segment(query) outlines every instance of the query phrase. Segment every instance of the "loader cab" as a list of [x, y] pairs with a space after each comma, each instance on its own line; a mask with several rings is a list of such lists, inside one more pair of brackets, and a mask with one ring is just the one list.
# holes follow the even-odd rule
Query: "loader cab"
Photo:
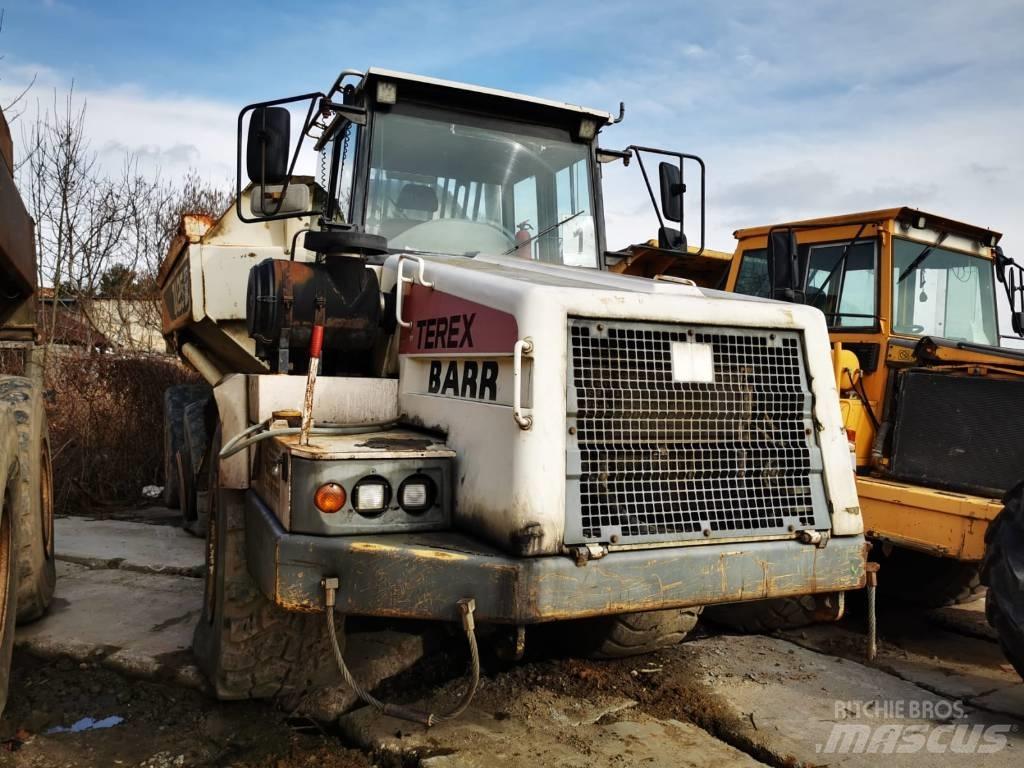
[[[239, 117], [239, 147], [244, 143], [248, 175], [256, 187], [249, 205], [239, 195], [239, 215], [248, 222], [290, 215], [316, 216], [324, 228], [355, 228], [385, 238], [389, 252], [435, 253], [472, 256], [483, 253], [578, 267], [599, 268], [605, 240], [595, 149], [597, 133], [612, 120], [608, 113], [495, 90], [372, 68], [367, 73], [343, 72], [329, 92], [248, 106]], [[289, 193], [288, 186], [300, 151], [316, 150], [317, 195]], [[299, 140], [288, 141], [290, 126], [298, 126]], [[238, 183], [242, 184], [240, 148]]]
[[1003, 256], [998, 246], [1000, 233], [909, 208], [899, 208], [740, 230], [735, 233], [738, 242], [726, 284], [727, 290], [767, 298], [783, 298], [814, 306], [824, 313], [833, 343], [845, 350], [847, 363], [837, 362], [848, 427], [857, 434], [858, 466], [868, 465], [872, 437], [882, 423], [893, 372], [922, 364], [926, 357], [954, 356], [933, 351], [944, 347], [961, 357], [970, 349], [987, 360], [1014, 353], [998, 349], [1001, 339], [996, 296], [1004, 290], [1015, 310], [1011, 319], [1014, 329], [1020, 328], [1021, 268]]

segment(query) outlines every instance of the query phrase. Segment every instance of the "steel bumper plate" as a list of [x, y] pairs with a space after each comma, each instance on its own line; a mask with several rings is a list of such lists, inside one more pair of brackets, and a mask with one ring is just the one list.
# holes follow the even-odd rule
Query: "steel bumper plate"
[[836, 537], [822, 548], [787, 540], [729, 544], [725, 543], [615, 552], [582, 566], [565, 556], [515, 558], [457, 532], [394, 534], [335, 537], [288, 534], [269, 510], [251, 490], [245, 504], [246, 546], [249, 570], [264, 594], [277, 605], [292, 611], [320, 611], [323, 606], [322, 578], [335, 575], [340, 581], [336, 610], [348, 614], [456, 621], [456, 602], [463, 597], [475, 598], [477, 621], [525, 624], [598, 615], [854, 589], [864, 586], [865, 541], [862, 536]]

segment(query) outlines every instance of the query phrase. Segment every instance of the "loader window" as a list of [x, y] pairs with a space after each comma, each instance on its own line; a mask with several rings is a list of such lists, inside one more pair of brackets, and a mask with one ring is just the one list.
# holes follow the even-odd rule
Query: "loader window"
[[998, 345], [992, 261], [939, 247], [934, 248], [908, 272], [926, 245], [894, 237], [893, 244], [893, 332], [919, 336], [928, 335], [975, 343]]
[[552, 130], [517, 125], [514, 130], [453, 121], [453, 114], [437, 112], [437, 117], [378, 112], [373, 128], [365, 222], [367, 231], [386, 236], [392, 249], [471, 255], [479, 253], [516, 256], [559, 264], [592, 267], [598, 266], [588, 145], [553, 136]]
[[[823, 311], [831, 329], [863, 328], [876, 325], [877, 319], [877, 275], [876, 240], [863, 240], [847, 248], [848, 242], [828, 243], [804, 243], [799, 246], [801, 252], [809, 252], [809, 265], [806, 289], [807, 303]], [[735, 288], [738, 293], [766, 298], [770, 293], [766, 249], [751, 249], [744, 253]]]

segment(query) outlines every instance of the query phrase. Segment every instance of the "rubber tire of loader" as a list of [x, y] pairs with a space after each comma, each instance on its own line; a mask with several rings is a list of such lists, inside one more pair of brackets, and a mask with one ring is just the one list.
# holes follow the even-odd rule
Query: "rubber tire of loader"
[[[288, 612], [276, 606], [264, 596], [249, 574], [246, 561], [244, 519], [244, 491], [217, 488], [217, 461], [211, 462], [209, 526], [207, 532], [207, 552], [203, 611], [196, 626], [193, 643], [194, 654], [219, 699], [233, 699], [281, 697], [297, 698], [312, 690], [340, 680], [329, 643], [323, 613]], [[218, 427], [210, 451], [219, 452], [221, 440]], [[343, 645], [345, 635], [341, 633], [338, 643]]]
[[12, 489], [12, 521], [16, 528], [19, 548], [16, 554], [17, 572], [17, 622], [21, 624], [36, 620], [44, 614], [52, 601], [56, 582], [54, 539], [52, 469], [44, 400], [41, 385], [25, 377], [0, 376], [0, 404], [9, 410], [14, 419], [17, 432], [19, 472]]
[[710, 606], [705, 609], [704, 616], [707, 621], [744, 634], [765, 634], [780, 630], [801, 628], [817, 622], [815, 597], [808, 595], [801, 596], [766, 599], [733, 604]]
[[698, 606], [684, 609], [671, 609], [597, 617], [576, 621], [571, 632], [574, 650], [592, 659], [614, 659], [642, 655], [677, 645], [684, 641], [697, 624], [702, 608]]
[[15, 523], [14, 497], [17, 491], [18, 453], [18, 435], [14, 415], [6, 408], [0, 408], [0, 713], [4, 709], [7, 699], [17, 611], [17, 564], [16, 560], [18, 527]]
[[985, 588], [981, 581], [981, 566], [977, 563], [962, 562], [949, 558], [939, 557], [897, 546], [890, 555], [880, 559], [881, 569], [879, 575], [879, 596], [882, 600], [889, 599], [924, 608], [936, 608], [960, 604], [974, 600], [984, 595]]
[[164, 445], [164, 487], [163, 500], [166, 507], [178, 509], [180, 502], [177, 463], [178, 452], [184, 449], [185, 441], [184, 410], [189, 403], [208, 397], [210, 393], [210, 387], [205, 384], [185, 384], [168, 387], [164, 393], [163, 439]]
[[1024, 678], [1024, 481], [1009, 492], [1004, 498], [1004, 507], [986, 533], [986, 554], [982, 569], [982, 580], [989, 588], [986, 604], [986, 613], [989, 624], [996, 630], [1004, 654], [1020, 675]]

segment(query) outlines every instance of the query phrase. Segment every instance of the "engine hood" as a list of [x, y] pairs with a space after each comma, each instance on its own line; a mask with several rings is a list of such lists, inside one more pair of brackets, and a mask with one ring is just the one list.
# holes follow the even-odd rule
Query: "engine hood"
[[[391, 373], [399, 373], [399, 411], [404, 422], [442, 432], [458, 454], [455, 522], [518, 555], [555, 554], [563, 547], [566, 511], [567, 379], [570, 325], [574, 318], [797, 332], [801, 339], [815, 411], [834, 534], [858, 534], [862, 530], [846, 435], [842, 422], [824, 314], [815, 308], [719, 292], [687, 284], [519, 260], [514, 257], [392, 256], [383, 265], [381, 282], [384, 292], [395, 290], [400, 257], [403, 287], [396, 309], [399, 322], [391, 349]], [[532, 426], [524, 431], [512, 415], [517, 387], [523, 411], [531, 416]], [[520, 380], [514, 376], [514, 350], [520, 340], [531, 348], [522, 358]]]

